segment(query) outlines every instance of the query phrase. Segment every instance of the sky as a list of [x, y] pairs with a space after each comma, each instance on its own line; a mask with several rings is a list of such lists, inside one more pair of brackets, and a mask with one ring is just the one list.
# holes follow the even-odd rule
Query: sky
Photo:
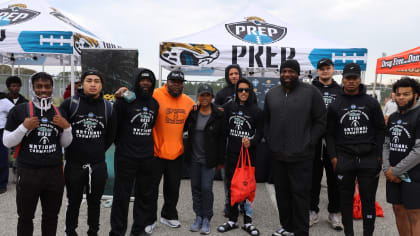
[[[150, 68], [157, 74], [159, 62], [159, 42], [195, 33], [216, 25], [232, 17], [251, 3], [258, 4], [274, 16], [319, 38], [344, 44], [368, 49], [368, 64], [366, 78], [367, 82], [373, 82], [375, 75], [376, 60], [384, 53], [390, 55], [419, 46], [420, 32], [416, 18], [420, 7], [420, 1], [412, 0], [316, 0], [296, 0], [292, 1], [280, 0], [261, 0], [257, 1], [237, 0], [202, 0], [198, 1], [190, 0], [122, 0], [118, 1], [106, 0], [74, 0], [70, 1], [58, 0], [48, 0], [50, 5], [58, 9], [67, 16], [105, 40], [126, 48], [134, 48], [139, 50], [139, 66]], [[384, 82], [390, 81], [389, 76], [384, 76]]]

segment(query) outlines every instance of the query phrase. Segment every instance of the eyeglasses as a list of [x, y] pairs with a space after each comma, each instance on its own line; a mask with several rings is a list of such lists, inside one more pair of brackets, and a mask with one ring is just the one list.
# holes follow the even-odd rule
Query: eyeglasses
[[250, 88], [239, 88], [236, 90], [240, 93], [244, 92], [249, 93], [250, 92]]

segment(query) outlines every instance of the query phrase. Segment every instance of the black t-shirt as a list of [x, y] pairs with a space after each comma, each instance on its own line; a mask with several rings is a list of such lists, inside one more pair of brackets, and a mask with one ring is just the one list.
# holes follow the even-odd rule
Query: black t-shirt
[[151, 158], [154, 156], [154, 143], [152, 131], [158, 114], [159, 106], [158, 102], [152, 97], [146, 99], [138, 98], [133, 103], [128, 103], [121, 99], [116, 100], [115, 108], [117, 113], [118, 127], [116, 141], [116, 155], [134, 159]]
[[[399, 112], [395, 112], [389, 117], [386, 136], [390, 138], [390, 157], [389, 157], [391, 166], [395, 166], [411, 152], [416, 140], [416, 139], [420, 139], [420, 108], [419, 106], [414, 109], [409, 111], [404, 115]], [[420, 182], [420, 165], [418, 165], [408, 171], [410, 178], [416, 180], [416, 182]]]
[[[56, 110], [52, 107], [48, 110], [43, 112], [43, 116], [41, 116], [41, 111], [33, 105], [34, 116], [38, 117], [40, 121], [39, 127], [28, 131], [23, 138], [21, 142], [17, 158], [18, 167], [37, 168], [63, 165], [62, 164], [62, 150], [60, 142], [60, 135], [63, 130], [57, 126], [53, 124], [53, 118], [56, 114]], [[22, 103], [12, 108], [8, 117], [5, 129], [11, 132], [15, 130], [29, 116], [29, 103]], [[62, 114], [65, 119], [65, 114]]]

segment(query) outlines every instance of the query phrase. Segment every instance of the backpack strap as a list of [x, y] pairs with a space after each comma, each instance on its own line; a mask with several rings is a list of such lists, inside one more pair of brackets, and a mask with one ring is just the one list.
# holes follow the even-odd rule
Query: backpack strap
[[59, 110], [56, 106], [52, 104], [52, 106], [58, 116], [61, 116], [61, 114]]
[[111, 103], [105, 99], [103, 99], [104, 103], [105, 111], [105, 123], [107, 124], [109, 118], [112, 114], [112, 110], [113, 108]]
[[77, 112], [79, 107], [80, 101], [80, 97], [76, 95], [73, 95], [75, 96], [71, 97], [70, 104], [70, 113], [69, 120], [72, 119]]

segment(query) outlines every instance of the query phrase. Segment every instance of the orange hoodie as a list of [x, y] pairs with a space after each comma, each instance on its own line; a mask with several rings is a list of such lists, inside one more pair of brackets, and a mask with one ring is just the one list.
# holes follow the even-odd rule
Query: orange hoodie
[[176, 98], [172, 97], [167, 90], [167, 85], [165, 84], [164, 86], [154, 90], [153, 97], [159, 102], [159, 111], [156, 122], [153, 129], [154, 147], [154, 155], [163, 159], [173, 160], [180, 156], [184, 152], [183, 141], [183, 128], [190, 111], [191, 111], [194, 104], [193, 100], [184, 94]]

